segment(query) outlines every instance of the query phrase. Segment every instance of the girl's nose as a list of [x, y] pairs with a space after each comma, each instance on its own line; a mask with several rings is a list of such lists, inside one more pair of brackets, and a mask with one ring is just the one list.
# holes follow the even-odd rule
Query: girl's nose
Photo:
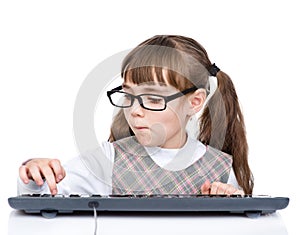
[[132, 116], [144, 116], [144, 110], [142, 106], [140, 104], [137, 99], [136, 99], [133, 104], [130, 108], [130, 112]]

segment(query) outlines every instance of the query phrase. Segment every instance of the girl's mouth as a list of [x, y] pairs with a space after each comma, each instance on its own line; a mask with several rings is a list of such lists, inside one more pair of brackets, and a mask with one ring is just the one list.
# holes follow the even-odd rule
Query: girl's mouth
[[143, 126], [135, 126], [134, 129], [139, 130], [147, 130], [150, 128]]

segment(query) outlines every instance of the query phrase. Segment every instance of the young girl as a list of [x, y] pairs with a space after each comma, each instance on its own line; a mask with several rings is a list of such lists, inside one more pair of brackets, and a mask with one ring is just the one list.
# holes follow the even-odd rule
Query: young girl
[[[193, 39], [181, 36], [163, 35], [153, 37], [140, 44], [127, 55], [123, 62], [121, 72], [123, 84], [107, 92], [108, 97], [112, 105], [120, 108], [112, 123], [110, 136], [108, 142], [103, 142], [99, 148], [72, 160], [63, 167], [59, 160], [40, 158], [27, 160], [19, 169], [18, 193], [52, 193], [69, 194], [73, 193], [84, 194], [200, 194], [251, 194], [253, 189], [253, 179], [247, 160], [248, 151], [243, 116], [240, 109], [234, 86], [229, 76], [220, 70], [216, 65], [211, 63], [205, 50], [200, 44]], [[201, 111], [198, 139], [194, 139], [187, 131], [186, 127], [191, 118]], [[218, 86], [213, 94], [207, 99], [210, 93], [209, 76], [217, 77]]]

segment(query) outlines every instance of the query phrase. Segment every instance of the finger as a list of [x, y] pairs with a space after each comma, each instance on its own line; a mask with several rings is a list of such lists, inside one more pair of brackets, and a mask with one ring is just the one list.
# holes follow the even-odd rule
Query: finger
[[[217, 189], [217, 194], [230, 194], [234, 191], [235, 191], [234, 187], [228, 184], [222, 183], [220, 181]], [[228, 193], [225, 192], [229, 191], [228, 192]]]
[[30, 173], [32, 177], [32, 178], [35, 182], [37, 185], [42, 186], [44, 183], [43, 176], [42, 178], [41, 172], [39, 167], [35, 165], [30, 165], [32, 166], [28, 167], [28, 174]]
[[210, 194], [218, 194], [218, 189], [221, 183], [219, 182], [213, 182], [211, 185]]
[[55, 195], [57, 192], [57, 188], [55, 176], [53, 170], [48, 166], [49, 167], [45, 167], [42, 169], [42, 173], [48, 185], [49, 189], [51, 193], [51, 194]]
[[201, 189], [201, 194], [210, 194], [210, 188], [211, 184], [210, 186], [210, 182], [211, 181], [207, 180], [202, 184]]
[[227, 183], [224, 191], [224, 194], [229, 195], [235, 194], [234, 193], [238, 190], [232, 185], [228, 184]]
[[245, 194], [243, 190], [240, 190], [236, 189], [236, 191], [231, 194], [235, 195], [239, 195], [244, 196]]
[[19, 175], [21, 180], [26, 184], [27, 184], [29, 183], [28, 170], [26, 166], [22, 165], [21, 167], [20, 165], [19, 171]]
[[56, 178], [56, 181], [57, 183], [61, 181], [65, 176], [65, 172], [62, 166], [61, 165], [60, 161], [58, 159], [54, 159], [49, 162], [49, 166], [52, 168]]

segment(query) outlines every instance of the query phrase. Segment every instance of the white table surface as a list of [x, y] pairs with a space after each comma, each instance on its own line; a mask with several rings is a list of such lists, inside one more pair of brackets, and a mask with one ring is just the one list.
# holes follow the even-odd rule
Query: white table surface
[[[97, 218], [97, 234], [102, 235], [126, 234], [135, 235], [148, 235], [170, 234], [174, 235], [193, 234], [208, 234], [253, 235], [257, 234], [262, 235], [268, 234], [273, 235], [284, 235], [288, 234], [285, 226], [279, 212], [263, 215], [258, 218], [253, 219], [240, 215], [223, 215], [207, 214], [203, 215], [195, 214], [154, 214], [111, 214], [104, 214], [98, 213]], [[39, 215], [28, 215], [18, 211], [12, 210], [9, 216], [8, 223], [8, 235], [37, 235], [44, 234], [58, 235], [62, 234], [83, 235], [94, 234], [95, 222], [93, 213], [74, 215], [59, 215], [52, 219], [46, 219]]]

